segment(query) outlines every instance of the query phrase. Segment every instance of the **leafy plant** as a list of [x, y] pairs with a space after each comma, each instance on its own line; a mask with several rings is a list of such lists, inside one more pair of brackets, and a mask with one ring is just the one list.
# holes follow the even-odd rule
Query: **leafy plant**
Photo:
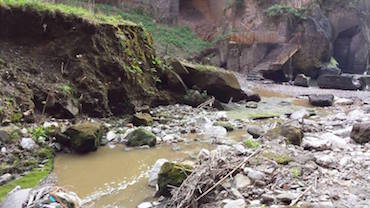
[[250, 139], [246, 139], [244, 142], [245, 145], [249, 148], [255, 149], [259, 147], [260, 147], [260, 143], [256, 140], [249, 138]]
[[282, 4], [275, 4], [266, 9], [266, 12], [269, 17], [278, 17], [286, 15], [289, 17], [291, 17], [299, 19], [305, 19], [304, 12], [306, 11], [303, 9], [299, 9], [292, 7], [288, 5]]
[[23, 116], [22, 113], [18, 112], [16, 112], [12, 114], [11, 117], [11, 121], [14, 123], [20, 122]]
[[46, 137], [50, 134], [50, 130], [47, 128], [45, 128], [41, 126], [36, 128], [35, 128], [31, 130], [31, 134], [33, 139], [36, 140], [37, 140], [41, 137], [47, 138]]
[[64, 94], [68, 96], [69, 96], [73, 95], [76, 91], [74, 87], [68, 84], [60, 84], [58, 87], [59, 90]]

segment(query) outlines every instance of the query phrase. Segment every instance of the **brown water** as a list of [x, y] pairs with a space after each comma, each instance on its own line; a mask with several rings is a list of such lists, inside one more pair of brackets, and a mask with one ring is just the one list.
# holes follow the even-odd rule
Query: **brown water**
[[100, 148], [95, 152], [86, 155], [58, 154], [55, 160], [55, 167], [54, 172], [57, 176], [59, 185], [77, 193], [82, 198], [85, 203], [84, 207], [135, 207], [140, 203], [146, 200], [150, 199], [155, 190], [148, 186], [148, 181], [147, 174], [151, 167], [158, 159], [163, 158], [170, 160], [189, 160], [196, 157], [201, 148], [213, 149], [213, 146], [205, 143], [193, 143], [189, 144], [179, 144], [181, 151], [173, 151], [170, 145], [164, 145], [149, 149], [135, 149], [127, 151], [123, 151], [123, 146], [118, 146], [112, 149], [105, 147]]

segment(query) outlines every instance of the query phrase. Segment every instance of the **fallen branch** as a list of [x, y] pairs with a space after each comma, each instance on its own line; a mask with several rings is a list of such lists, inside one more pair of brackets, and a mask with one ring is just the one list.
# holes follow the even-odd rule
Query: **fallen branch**
[[196, 197], [196, 201], [198, 201], [203, 197], [209, 193], [215, 188], [219, 185], [229, 177], [237, 170], [240, 168], [247, 162], [252, 158], [261, 152], [262, 149], [260, 148], [246, 158], [237, 166], [235, 168], [222, 178], [215, 184], [205, 192], [197, 198]]
[[312, 187], [312, 185], [310, 186], [302, 193], [293, 201], [291, 203], [289, 206], [294, 206], [300, 199], [302, 197], [310, 191]]

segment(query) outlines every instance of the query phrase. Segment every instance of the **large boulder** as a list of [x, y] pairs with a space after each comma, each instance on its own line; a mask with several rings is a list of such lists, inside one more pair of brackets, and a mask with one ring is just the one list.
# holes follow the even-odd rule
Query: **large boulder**
[[79, 123], [68, 128], [63, 134], [69, 138], [72, 150], [73, 150], [79, 153], [86, 153], [88, 152], [97, 150], [97, 149], [100, 144], [101, 139], [103, 135], [103, 128], [101, 124], [100, 123], [92, 122], [82, 122], [84, 123]]
[[334, 101], [334, 96], [332, 95], [310, 95], [309, 98], [309, 103], [314, 106], [321, 107], [325, 107], [332, 106]]
[[351, 134], [351, 138], [356, 142], [360, 144], [362, 144], [370, 142], [370, 123], [359, 123], [354, 125]]
[[162, 165], [162, 166], [160, 171], [158, 175], [158, 185], [159, 189], [158, 194], [159, 194], [166, 197], [170, 197], [171, 195], [171, 187], [179, 187], [187, 177], [191, 174], [192, 169], [193, 168], [187, 165], [178, 164], [176, 163], [167, 162]]
[[208, 95], [214, 96], [218, 100], [222, 102], [228, 102], [232, 98], [233, 101], [247, 100], [248, 101], [260, 101], [260, 97], [256, 94], [252, 92], [246, 92], [242, 90], [240, 85], [235, 75], [231, 72], [216, 67], [190, 63], [185, 61], [174, 61], [172, 65], [174, 69], [181, 77], [186, 85], [194, 89], [204, 90], [207, 91]]
[[352, 90], [356, 90], [360, 89], [362, 85], [361, 84], [360, 80], [354, 75], [345, 74], [339, 75], [333, 75], [325, 74], [327, 75], [323, 75], [318, 78], [317, 83], [320, 88], [329, 89], [333, 89]]
[[287, 142], [294, 145], [301, 145], [302, 141], [304, 135], [302, 130], [296, 127], [292, 126], [282, 126], [280, 130], [280, 134], [286, 138], [287, 138]]
[[138, 128], [127, 135], [125, 139], [127, 140], [127, 141], [126, 145], [132, 147], [143, 146], [147, 145], [151, 147], [155, 146], [157, 141], [156, 140], [156, 136], [152, 133], [148, 131], [143, 128]]

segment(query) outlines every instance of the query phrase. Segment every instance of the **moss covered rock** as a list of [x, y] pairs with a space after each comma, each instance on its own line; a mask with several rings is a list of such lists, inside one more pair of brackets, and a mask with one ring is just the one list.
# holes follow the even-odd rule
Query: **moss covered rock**
[[179, 187], [183, 182], [191, 173], [192, 167], [187, 165], [178, 164], [169, 162], [165, 162], [162, 166], [158, 176], [158, 185], [159, 189], [158, 194], [159, 194], [166, 197], [170, 197], [171, 195], [171, 188], [172, 186]]
[[127, 140], [127, 146], [134, 147], [139, 146], [143, 146], [148, 145], [151, 147], [155, 146], [156, 144], [156, 136], [152, 133], [148, 131], [143, 128], [139, 128], [135, 130], [127, 135], [125, 139]]
[[282, 126], [280, 130], [280, 135], [281, 135], [287, 138], [288, 143], [295, 145], [301, 145], [303, 137], [304, 136], [302, 130], [296, 127], [290, 126]]
[[100, 144], [100, 141], [102, 137], [103, 133], [103, 129], [101, 123], [85, 122], [84, 123], [80, 123], [68, 128], [64, 133], [70, 140], [71, 149], [79, 153], [85, 153], [96, 150]]
[[153, 120], [152, 116], [148, 113], [144, 113], [138, 112], [140, 113], [135, 113], [133, 117], [133, 124], [136, 126], [149, 126], [153, 124]]

